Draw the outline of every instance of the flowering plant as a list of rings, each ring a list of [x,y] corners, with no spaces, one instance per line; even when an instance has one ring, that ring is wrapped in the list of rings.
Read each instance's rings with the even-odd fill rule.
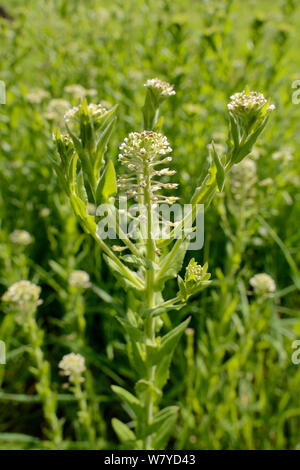
[[[159,118],[160,106],[164,99],[175,94],[172,86],[157,79],[150,79],[146,84],[147,91],[143,110],[143,132],[131,132],[120,146],[119,161],[127,170],[117,178],[112,160],[105,161],[104,155],[116,120],[117,107],[108,110],[99,105],[88,105],[86,101],[66,113],[67,134],[63,135],[58,131],[55,135],[57,158],[52,161],[56,172],[85,231],[92,236],[102,249],[106,262],[126,291],[132,291],[135,298],[134,308],[127,311],[127,315],[118,319],[124,330],[128,345],[128,356],[137,377],[134,394],[118,386],[112,386],[114,391],[126,405],[134,422],[134,426],[127,425],[116,418],[111,421],[114,429],[124,446],[137,449],[164,449],[177,418],[178,407],[171,406],[158,410],[163,388],[168,379],[170,366],[175,348],[190,321],[189,317],[167,333],[162,334],[166,312],[183,307],[190,296],[195,294],[209,285],[208,265],[201,266],[192,258],[182,279],[179,275],[189,243],[189,235],[177,235],[187,219],[191,226],[196,218],[198,204],[209,205],[217,191],[223,191],[225,179],[232,167],[250,153],[273,108],[261,94],[247,90],[233,96],[228,106],[230,122],[227,153],[221,156],[212,142],[203,172],[199,176],[199,183],[191,199],[189,213],[175,224],[168,238],[157,240],[154,235],[155,231],[154,210],[158,203],[172,205],[178,198],[173,195],[165,195],[164,191],[176,189],[177,185],[164,180],[176,172],[165,165],[171,163],[171,149],[168,141],[161,131],[163,120]],[[115,197],[118,192],[124,193],[145,208],[138,237],[133,241],[117,223],[116,231],[121,245],[112,245],[104,241],[97,230],[98,212],[91,214],[89,206],[107,204],[119,221],[121,214]],[[179,292],[174,298],[164,301],[163,292],[165,283],[172,278],[177,278]]]

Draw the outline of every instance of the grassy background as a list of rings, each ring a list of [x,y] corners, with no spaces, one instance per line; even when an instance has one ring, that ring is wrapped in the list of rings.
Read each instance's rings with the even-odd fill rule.
[[[177,95],[164,104],[164,131],[171,143],[181,199],[187,203],[207,154],[207,144],[213,139],[222,148],[226,144],[227,120],[226,104],[231,94],[242,90],[246,84],[271,98],[278,108],[252,156],[257,166],[256,181],[242,183],[236,175],[237,186],[228,181],[223,195],[219,195],[205,217],[205,246],[196,256],[199,262],[208,261],[214,282],[211,288],[192,300],[183,312],[169,314],[169,326],[174,325],[191,312],[193,335],[183,339],[176,353],[163,404],[180,404],[181,413],[168,448],[251,449],[300,448],[300,406],[299,399],[300,367],[291,363],[292,341],[300,337],[299,300],[300,277],[299,270],[300,165],[298,128],[300,107],[292,104],[292,82],[300,78],[298,61],[300,14],[294,0],[258,1],[118,0],[108,3],[100,0],[68,1],[22,0],[10,0],[3,3],[14,20],[0,20],[0,79],[6,82],[7,104],[0,107],[0,268],[1,292],[19,279],[30,279],[42,286],[43,305],[39,308],[39,323],[45,332],[43,348],[52,368],[53,388],[63,394],[56,366],[63,354],[72,351],[83,353],[94,380],[93,395],[100,409],[98,428],[103,447],[117,448],[118,443],[109,423],[113,415],[125,419],[126,415],[110,388],[114,382],[131,389],[135,379],[126,357],[125,341],[114,314],[123,311],[128,301],[103,263],[98,248],[83,236],[52,170],[48,156],[53,150],[51,134],[61,120],[60,104],[52,99],[65,99],[73,106],[79,100],[65,91],[66,85],[79,84],[98,93],[89,100],[119,103],[118,123],[109,150],[110,157],[116,159],[118,145],[129,131],[141,129],[141,106],[144,100],[144,80],[157,76],[175,85]],[[16,324],[11,331],[6,327],[4,314],[0,313],[0,337],[8,346],[7,366],[0,365],[0,448],[42,448],[47,446],[44,417],[36,396],[35,381],[30,372],[29,347]],[[84,448],[76,421],[76,405],[61,398],[58,413],[66,419],[64,430],[67,448]],[[268,272],[277,283],[276,298],[262,303],[249,293],[249,278],[257,272]],[[82,295],[68,287],[68,274],[75,269],[85,269],[90,275],[94,286]],[[85,308],[88,345],[82,348],[73,331],[72,315],[77,308]],[[26,248],[10,242],[9,234],[16,229],[26,229],[35,241]],[[32,102],[38,88],[49,94],[39,102]],[[170,281],[167,294],[171,296],[177,287]]]

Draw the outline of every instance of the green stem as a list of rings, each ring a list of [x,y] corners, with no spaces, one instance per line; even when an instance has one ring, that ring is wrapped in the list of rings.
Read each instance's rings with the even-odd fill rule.
[[[131,281],[139,290],[143,290],[144,286],[141,280],[128,269],[112,251],[97,235],[96,233],[91,231],[90,233],[91,233],[93,237],[100,246],[105,253],[116,263],[123,273],[127,279]]]
[[[154,241],[152,237],[152,215],[151,192],[151,175],[149,167],[145,161],[145,174],[146,184],[144,192],[144,199],[147,209],[147,257],[151,262],[155,262],[155,248]],[[154,283],[154,269],[151,267],[146,270],[146,300],[147,308],[152,308],[155,306]],[[151,425],[153,418],[153,393],[151,388],[149,387],[145,397],[145,404],[146,422],[149,427]],[[149,318],[145,320],[145,332],[147,340],[151,342],[155,341],[155,318]],[[149,366],[147,369],[147,379],[150,383],[154,383],[155,373],[155,366]],[[152,446],[152,437],[150,434],[145,441],[145,450],[151,450]],[[148,362],[146,357],[146,363]]]
[[[80,411],[79,416],[79,422],[83,427],[88,439],[90,445],[93,449],[95,445],[95,433],[94,428],[92,424],[91,412],[90,412],[86,398],[86,393],[82,389],[80,381],[80,377],[77,377],[74,383],[74,394],[78,402],[79,410]]]
[[[51,389],[50,368],[50,364],[44,358],[44,354],[41,348],[43,334],[36,323],[35,312],[29,312],[26,327],[29,341],[32,348],[32,354],[36,368],[35,374],[37,378],[37,384],[36,388],[39,396],[40,396],[43,406],[43,411],[51,432],[51,439],[55,445],[55,449],[59,449],[63,440],[62,435],[62,424],[56,414],[57,398],[56,394]]]

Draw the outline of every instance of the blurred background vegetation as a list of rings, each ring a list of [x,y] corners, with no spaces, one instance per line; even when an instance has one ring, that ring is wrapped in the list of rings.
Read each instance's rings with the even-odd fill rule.
[[[99,0],[72,1],[64,0],[9,0],[1,2],[6,12],[0,19],[0,79],[6,83],[6,104],[0,106],[0,280],[2,293],[14,282],[28,278],[42,287],[43,305],[39,308],[38,321],[44,335],[42,347],[51,366],[52,388],[59,393],[59,416],[64,418],[65,448],[87,448],[77,423],[76,406],[63,390],[57,366],[63,354],[73,351],[85,356],[89,372],[89,399],[93,404],[102,448],[117,448],[119,444],[110,424],[113,415],[125,419],[126,414],[109,387],[113,383],[132,389],[135,378],[128,362],[121,329],[114,317],[129,302],[101,259],[101,253],[91,240],[85,238],[55,177],[48,157],[53,152],[52,133],[61,122],[65,111],[86,95],[89,102],[119,103],[118,121],[108,152],[115,161],[119,144],[128,132],[141,129],[141,108],[144,97],[144,83],[149,78],[158,77],[175,85],[176,95],[164,104],[164,131],[172,145],[181,200],[187,202],[196,184],[212,137],[221,150],[225,146],[228,125],[227,106],[230,95],[249,85],[250,89],[263,92],[277,106],[271,120],[251,157],[251,172],[245,167],[228,179],[224,193],[219,195],[205,215],[205,247],[198,253],[192,253],[200,263],[207,261],[214,281],[209,289],[192,300],[183,311],[170,313],[165,319],[168,328],[176,325],[185,315],[192,314],[191,327],[177,349],[163,404],[180,404],[181,412],[169,443],[169,449],[300,449],[300,367],[291,362],[292,342],[300,336],[300,254],[299,250],[300,186],[299,124],[300,106],[292,103],[292,81],[299,79],[300,13],[296,0],[198,0],[117,0],[110,2]],[[47,448],[49,441],[45,433],[45,421],[30,366],[30,349],[17,323],[11,322],[0,310],[0,338],[7,344],[7,365],[0,365],[0,449]],[[275,280],[277,288],[274,297],[261,299],[253,294],[248,280],[258,272],[266,272]],[[76,268],[89,272],[92,286],[83,291],[69,285],[68,276]],[[87,323],[86,340],[82,342],[73,328],[77,312],[84,314]],[[10,234],[16,230],[26,230],[32,237],[28,246],[18,242]],[[175,282],[167,285],[170,296],[176,290]]]

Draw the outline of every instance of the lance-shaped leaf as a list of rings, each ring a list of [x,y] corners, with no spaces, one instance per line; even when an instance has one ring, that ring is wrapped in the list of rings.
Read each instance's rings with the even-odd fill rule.
[[[219,191],[223,191],[224,186],[225,182],[225,170],[223,166],[220,158],[215,147],[214,142],[212,142],[210,149],[216,168],[216,179]]]
[[[93,165],[94,176],[97,181],[100,169],[104,166],[104,155],[116,121],[116,116],[115,114],[117,109],[117,105],[106,113],[103,117],[103,124],[97,133],[99,133],[96,144]]]
[[[106,166],[98,184],[96,194],[96,201],[97,205],[107,202],[111,196],[115,195],[117,191],[117,186],[115,169],[112,160],[109,160]]]
[[[170,365],[174,351],[183,333],[187,327],[190,321],[190,317],[183,322],[163,337],[158,348],[153,348],[149,357],[152,365],[157,365],[155,373],[155,382],[156,386],[160,389],[164,386],[168,379],[169,375],[169,371]]]
[[[112,422],[112,426],[119,439],[122,443],[127,443],[131,441],[135,441],[136,437],[133,431],[125,424],[119,420],[113,417]]]
[[[234,163],[238,163],[246,156],[251,152],[253,147],[259,136],[265,127],[269,118],[269,115],[266,115],[263,120],[262,122],[250,136],[247,140],[245,144],[240,148],[238,152],[235,156],[233,160]]]
[[[144,124],[144,128],[147,130],[152,130],[155,126],[158,117],[159,103],[160,105],[159,96],[151,88],[147,88],[146,98],[145,99],[145,103],[142,109],[143,115]]]
[[[120,386],[112,385],[111,387],[114,393],[116,393],[119,397],[122,400],[127,404],[134,413],[136,416],[142,413],[143,409],[141,402],[132,394]]]

